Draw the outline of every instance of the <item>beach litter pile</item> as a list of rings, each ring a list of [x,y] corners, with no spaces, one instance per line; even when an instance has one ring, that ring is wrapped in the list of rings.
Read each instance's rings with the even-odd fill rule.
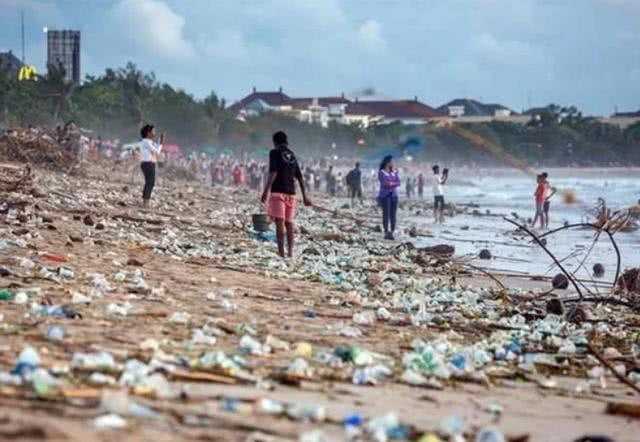
[[[79,439],[88,432],[122,432],[124,437],[164,440],[328,440],[495,441],[540,440],[547,414],[521,419],[542,396],[553,412],[578,422],[563,429],[567,441],[589,433],[624,439],[638,423],[640,383],[640,319],[634,306],[612,302],[613,296],[596,302],[576,299],[575,293],[500,283],[470,270],[447,243],[418,248],[411,243],[382,243],[377,235],[344,217],[301,213],[299,255],[289,262],[277,258],[272,240],[260,240],[251,227],[256,197],[240,189],[214,193],[193,183],[169,180],[157,190],[157,206],[148,212],[137,208],[139,194],[118,173],[105,182],[37,170],[42,195],[34,195],[17,185],[1,191],[5,209],[0,211],[0,408],[5,419],[0,438]]]
[[[0,158],[11,161],[15,161],[70,173],[78,166],[80,149],[80,135],[71,132],[60,138],[55,134],[39,128],[19,128],[6,130],[0,138]]]

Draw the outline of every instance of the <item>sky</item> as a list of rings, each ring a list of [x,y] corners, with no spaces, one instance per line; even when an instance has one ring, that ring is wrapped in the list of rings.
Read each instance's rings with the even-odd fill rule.
[[[435,108],[455,98],[472,98],[505,105],[517,111],[553,103],[576,106],[586,114],[606,115],[615,111],[640,110],[640,0],[0,0],[0,49],[20,53],[20,12],[25,12],[26,60],[42,72],[46,63],[46,36],[42,28],[81,30],[81,75],[102,73],[106,67],[122,67],[130,60],[145,71],[154,71],[158,79],[202,98],[212,91],[232,102],[248,94],[254,86],[261,91],[273,91],[281,87],[289,96],[354,96],[371,87],[381,99],[417,98]]]

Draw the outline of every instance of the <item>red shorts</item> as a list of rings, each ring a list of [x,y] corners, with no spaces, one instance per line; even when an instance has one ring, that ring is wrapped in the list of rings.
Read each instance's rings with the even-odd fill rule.
[[[295,195],[291,195],[280,193],[272,193],[268,203],[267,211],[268,215],[274,219],[284,219],[288,223],[293,223],[295,217],[296,201]]]

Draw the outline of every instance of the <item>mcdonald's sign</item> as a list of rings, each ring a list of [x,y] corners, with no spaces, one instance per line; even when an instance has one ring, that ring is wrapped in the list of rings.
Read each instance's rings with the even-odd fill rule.
[[[19,69],[18,79],[19,81],[28,80],[37,80],[38,74],[34,66],[24,65]]]

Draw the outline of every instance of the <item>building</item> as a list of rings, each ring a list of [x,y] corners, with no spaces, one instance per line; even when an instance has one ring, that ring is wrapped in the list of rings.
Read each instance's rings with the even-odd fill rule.
[[[258,92],[254,86],[252,93],[228,107],[229,111],[235,113],[237,117],[249,117],[256,116],[271,112],[277,112],[284,113],[292,111],[292,99],[284,93],[281,88],[276,92]]]
[[[335,97],[317,97],[295,98],[290,97],[283,92],[281,87],[277,92],[258,92],[254,87],[252,93],[229,107],[230,112],[236,113],[236,117],[242,120],[248,117],[274,112],[293,117],[301,121],[326,127],[332,122],[349,125],[354,124],[364,128],[377,124],[388,124],[396,122],[403,124],[425,124],[434,119],[446,118],[446,116],[415,98],[411,100],[365,101],[351,100],[343,94]]]
[[[447,116],[453,121],[464,122],[486,122],[495,120],[499,120],[515,122],[526,122],[529,118],[523,118],[515,112],[505,106],[498,104],[488,104],[472,99],[455,99],[437,108],[437,110]]]
[[[0,53],[0,70],[7,72],[8,76],[14,78],[18,78],[19,73],[20,69],[23,65],[20,59],[15,56],[11,51]]]
[[[47,35],[47,67],[50,73],[52,67],[62,67],[65,72],[65,80],[80,83],[80,31],[68,30],[48,30]]]
[[[608,117],[599,118],[598,121],[608,124],[614,125],[624,129],[635,124],[640,123],[640,110],[634,112],[617,112],[612,115]]]

